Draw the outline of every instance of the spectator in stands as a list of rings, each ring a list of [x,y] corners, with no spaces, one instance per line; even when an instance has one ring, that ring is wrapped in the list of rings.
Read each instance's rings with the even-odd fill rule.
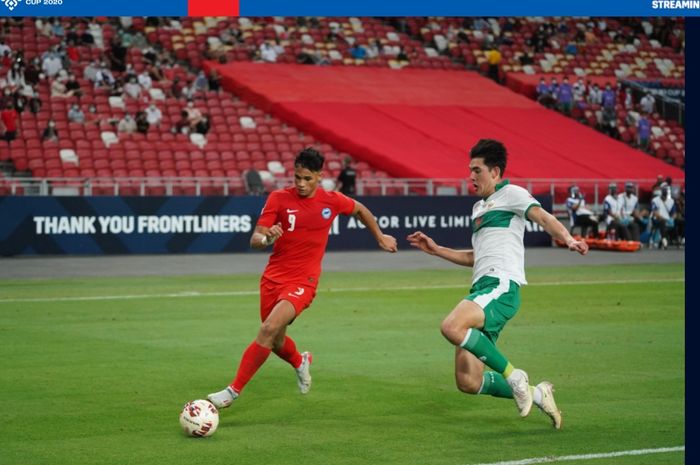
[[[210,128],[210,117],[208,114],[204,114],[195,125],[191,132],[205,135],[209,132]]]
[[[661,191],[661,185],[665,182],[664,179],[663,175],[659,174],[658,173],[655,184],[651,186],[653,187],[651,188],[652,192],[652,197],[660,195]]]
[[[42,133],[42,141],[58,141],[59,137],[59,134],[53,119],[49,119],[47,126]]]
[[[640,103],[641,109],[643,113],[649,115],[654,113],[655,107],[655,99],[651,93],[647,93],[641,98]]]
[[[51,97],[56,98],[69,98],[74,95],[74,91],[69,91],[66,86],[67,78],[63,77],[56,77],[51,84]]]
[[[569,83],[568,77],[564,77],[558,93],[558,99],[559,110],[566,115],[570,115],[571,113],[573,102],[573,91],[571,86]]]
[[[140,73],[137,77],[137,81],[141,88],[147,91],[151,89],[153,85],[153,80],[148,70],[146,69]]]
[[[180,118],[171,129],[171,132],[175,134],[189,134],[190,126],[188,119],[188,112],[182,109],[180,116]]]
[[[579,77],[576,83],[574,83],[572,87],[574,100],[574,104],[580,108],[585,108],[585,104],[586,86],[582,78]]]
[[[605,89],[602,95],[602,107],[604,111],[615,111],[616,100],[616,96],[614,91],[612,88],[610,83],[606,83]]]
[[[223,44],[231,46],[244,42],[243,34],[240,30],[234,27],[229,27],[223,29],[219,34],[219,38]]]
[[[356,191],[356,184],[357,172],[354,167],[352,158],[348,157],[344,157],[344,167],[339,174],[337,180],[336,189],[346,195],[355,195]]]
[[[625,183],[625,192],[619,194],[617,200],[620,211],[620,222],[627,232],[630,241],[640,241],[640,226],[644,224],[639,209],[638,199],[635,193],[635,184],[629,181]]]
[[[42,105],[42,101],[38,92],[33,88],[33,93],[31,97],[29,97],[28,101],[28,105],[30,112],[34,114],[38,114],[41,109]]]
[[[57,37],[62,38],[65,36],[65,30],[59,18],[53,18],[52,21],[52,28],[53,36]]]
[[[209,83],[204,71],[200,70],[197,75],[194,81],[194,87],[195,93],[205,93],[208,89]]]
[[[41,71],[40,62],[39,58],[35,56],[24,69],[24,77],[25,83],[34,86],[39,84]]]
[[[671,196],[669,186],[665,182],[660,185],[660,194],[656,196],[652,199],[651,206],[652,233],[649,242],[650,249],[656,244],[655,234],[657,230],[660,237],[660,244],[665,250],[668,246],[669,240],[669,232],[675,229],[674,219],[676,214],[675,201]]]
[[[94,124],[99,127],[100,124],[102,120],[97,113],[97,109],[95,105],[94,104],[90,104],[88,108],[88,110],[85,123],[89,125],[90,124]]]
[[[537,101],[544,105],[545,104],[541,101],[549,96],[549,87],[547,84],[544,76],[542,76],[536,88],[536,97]]]
[[[132,76],[124,86],[124,92],[130,97],[134,99],[138,99],[141,95],[142,89],[137,80],[137,78]]]
[[[193,80],[188,80],[186,85],[182,87],[181,94],[182,92],[182,97],[189,101],[193,100],[195,97],[196,91]]]
[[[618,200],[617,189],[617,185],[614,183],[609,183],[608,194],[605,198],[603,204],[603,213],[607,227],[606,228],[606,238],[613,240],[629,240],[627,228],[622,224],[621,207]]]
[[[189,100],[185,109],[184,110],[187,114],[187,118],[190,129],[192,130],[202,118],[202,114],[200,110],[195,106],[193,100]]]
[[[75,74],[69,74],[67,82],[65,84],[67,92],[72,92],[72,96],[81,97],[83,94],[81,89],[80,84],[77,80]]]
[[[1,36],[0,37],[0,56],[4,56],[7,51],[10,55],[12,52],[12,50],[10,46],[6,44],[5,38]]]
[[[208,86],[209,90],[213,92],[217,92],[217,93],[221,91],[221,78],[218,72],[213,68],[210,72],[208,79]]]
[[[104,62],[100,64],[100,68],[97,70],[95,80],[95,87],[111,88],[113,89],[115,85],[118,81],[113,75],[111,71]],[[119,85],[121,88],[121,84],[119,81]]]
[[[364,60],[367,56],[367,52],[363,46],[356,42],[348,50],[352,58],[355,59]]]
[[[397,61],[404,62],[408,63],[409,62],[409,58],[407,54],[403,45],[399,46],[399,51],[396,57]]]
[[[528,46],[526,46],[522,54],[519,58],[519,63],[520,61],[521,66],[531,65],[534,64],[534,60],[532,52],[532,48]]]
[[[574,185],[569,188],[570,193],[566,203],[570,221],[570,230],[578,226],[581,230],[581,237],[588,237],[589,229],[590,227],[592,235],[597,235],[598,221],[593,212],[586,207],[585,199],[578,186]]]
[[[147,134],[149,129],[150,125],[147,119],[146,113],[143,111],[138,111],[136,114],[135,121],[136,127],[136,131],[145,135]]]
[[[152,101],[149,106],[146,108],[145,113],[147,122],[151,125],[158,127],[160,126],[162,119],[162,113],[160,109],[155,105]]]
[[[488,73],[489,77],[497,83],[500,83],[500,78],[499,74],[500,70],[500,64],[502,60],[502,54],[497,46],[493,46],[486,54],[488,65]]]
[[[27,92],[28,90],[30,97],[33,92],[31,87],[25,85],[20,88],[16,89],[13,95],[13,101],[14,107],[18,114],[21,116],[28,104],[28,97]]]
[[[84,113],[77,103],[72,105],[67,114],[67,117],[70,122],[80,123],[81,124],[85,123],[85,115]]]
[[[574,56],[578,54],[578,49],[576,43],[573,41],[569,41],[564,50],[564,53],[568,55]]]
[[[259,49],[260,57],[262,61],[272,63],[276,62],[278,54],[272,42],[273,41],[266,41],[261,44]]]
[[[601,106],[602,102],[602,98],[603,94],[597,83],[595,83],[591,86],[589,86],[588,103],[591,105]]]
[[[46,54],[46,55],[42,62],[42,70],[45,76],[50,79],[55,77],[63,68],[63,64],[59,54],[54,51],[51,52]]]
[[[97,81],[97,74],[100,69],[100,65],[97,59],[94,59],[87,64],[83,70],[83,78],[94,83],[98,82]]]
[[[110,68],[112,71],[123,72],[126,70],[126,64],[127,48],[122,45],[118,37],[116,35],[112,40],[110,48],[107,54],[110,64]]]
[[[4,128],[3,138],[9,145],[11,141],[16,139],[18,127],[18,120],[19,116],[12,101],[10,101],[5,103],[5,107],[0,113],[0,120]]]
[[[377,58],[381,53],[382,48],[378,40],[377,39],[373,39],[369,41],[367,49],[367,58]]]
[[[136,122],[130,113],[126,113],[123,118],[119,122],[117,128],[118,132],[131,133],[135,132],[137,128]]]
[[[170,87],[169,92],[172,97],[176,99],[179,99],[183,97],[183,87],[184,87],[181,81],[179,76],[175,76]]]
[[[637,144],[639,148],[645,151],[648,151],[651,134],[651,126],[647,117],[645,114],[641,114],[638,121],[637,126]]]
[[[6,81],[8,86],[13,89],[18,88],[24,86],[26,82],[25,80],[24,71],[20,64],[15,62],[7,73],[6,77]]]

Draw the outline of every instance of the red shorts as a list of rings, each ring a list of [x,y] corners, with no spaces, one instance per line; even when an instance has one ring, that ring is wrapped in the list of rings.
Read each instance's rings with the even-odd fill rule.
[[[278,284],[263,278],[260,283],[260,311],[261,321],[265,321],[277,303],[282,300],[288,301],[294,306],[297,317],[300,313],[311,305],[316,293],[316,288],[312,286],[307,286],[299,284]]]

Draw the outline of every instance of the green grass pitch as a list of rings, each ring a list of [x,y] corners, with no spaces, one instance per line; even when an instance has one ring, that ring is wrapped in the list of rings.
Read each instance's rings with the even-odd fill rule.
[[[233,378],[241,353],[254,337],[258,327],[257,275],[0,281],[1,461],[4,465],[157,464],[255,465],[332,464],[408,464],[465,465],[531,458],[683,446],[685,431],[685,299],[684,265],[632,265],[529,269],[520,311],[503,332],[498,345],[514,364],[527,370],[533,384],[547,378],[555,384],[557,401],[564,414],[564,429],[554,432],[545,416],[535,408],[527,419],[519,418],[513,401],[458,393],[453,380],[453,349],[439,334],[440,321],[465,294],[471,277],[467,269],[370,273],[325,273],[314,304],[288,330],[300,349],[313,351],[313,388],[307,396],[299,395],[293,370],[273,354],[232,407],[220,412],[220,427],[210,439],[186,438],[179,429],[178,413],[185,402],[222,388]],[[650,464],[682,464],[685,456],[680,452],[565,463]]]

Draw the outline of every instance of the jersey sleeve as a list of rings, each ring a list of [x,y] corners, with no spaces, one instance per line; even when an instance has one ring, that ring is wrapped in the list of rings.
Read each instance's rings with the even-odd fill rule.
[[[541,204],[525,189],[514,185],[515,188],[511,190],[510,195],[509,202],[514,212],[519,216],[527,220],[527,214],[530,208],[537,206],[541,208]]]
[[[270,193],[261,213],[260,217],[258,218],[257,225],[269,228],[278,222],[279,201],[280,203],[279,194],[276,192]]]
[[[354,211],[356,202],[349,197],[339,192],[331,192],[334,198],[336,206],[338,210],[339,214],[350,215]]]

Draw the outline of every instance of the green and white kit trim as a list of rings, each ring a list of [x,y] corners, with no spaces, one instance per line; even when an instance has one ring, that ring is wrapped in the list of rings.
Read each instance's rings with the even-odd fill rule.
[[[502,277],[514,281],[520,285],[526,284],[524,269],[524,249],[523,240],[528,210],[534,206],[540,206],[539,202],[524,188],[510,184],[507,179],[496,185],[496,191],[488,197],[478,202],[474,205],[471,219],[473,227],[472,241],[475,261],[474,265],[473,284],[484,276]]]

